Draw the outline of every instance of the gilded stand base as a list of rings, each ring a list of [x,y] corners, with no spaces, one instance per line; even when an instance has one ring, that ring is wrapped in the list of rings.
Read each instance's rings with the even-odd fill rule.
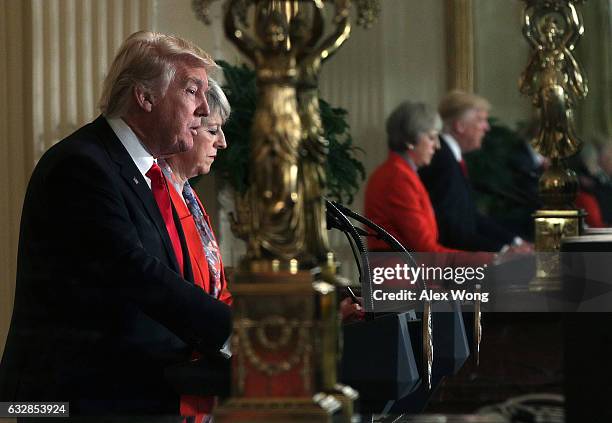
[[[557,253],[560,251],[561,239],[568,236],[577,236],[581,234],[583,225],[583,221],[585,214],[583,210],[539,210],[534,214],[535,222],[535,249],[538,253],[536,263],[536,278],[529,285],[529,291],[555,291],[561,289],[561,273],[559,257]]]
[[[288,260],[284,259],[256,259],[244,258],[240,264],[240,269],[244,272],[249,274],[250,280],[252,282],[266,281],[269,274],[277,274],[288,273],[295,276],[298,273],[300,264],[297,259],[292,259]]]
[[[215,410],[215,419],[224,422],[351,422],[357,396],[354,390],[337,384],[339,320],[337,310],[336,289],[334,285],[314,278],[310,271],[271,271],[262,272],[238,272],[231,287],[234,298],[234,326],[232,340],[232,397]]]

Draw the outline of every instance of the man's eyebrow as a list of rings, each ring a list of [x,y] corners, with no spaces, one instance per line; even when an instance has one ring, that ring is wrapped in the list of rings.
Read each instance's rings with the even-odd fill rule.
[[[186,82],[187,84],[191,83],[195,84],[200,88],[204,85],[204,81],[198,78],[192,77],[188,77],[186,78]]]

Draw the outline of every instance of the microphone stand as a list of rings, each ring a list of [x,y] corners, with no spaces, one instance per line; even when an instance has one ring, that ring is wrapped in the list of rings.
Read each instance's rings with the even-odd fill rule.
[[[374,304],[371,273],[369,260],[366,249],[359,235],[370,235],[367,231],[359,230],[353,225],[345,214],[374,230],[378,239],[382,240],[392,247],[403,253],[409,260],[410,264],[416,267],[418,265],[408,250],[395,238],[384,229],[370,220],[338,203],[325,199],[328,221],[328,229],[334,227],[346,233],[350,234],[361,253],[364,272],[360,272],[362,285],[365,282],[369,288],[370,296],[367,300],[370,302],[370,309],[374,310]],[[432,320],[431,302],[427,299],[424,303],[422,328],[423,346],[423,365],[424,379],[427,385],[427,389],[430,390],[432,381],[433,351]],[[423,289],[426,289],[425,280],[420,280]],[[366,312],[366,318],[374,318],[369,316]],[[332,223],[330,226],[330,219]]]
[[[382,240],[392,247],[400,251],[404,252],[405,256],[409,258],[411,266],[417,266],[416,262],[409,251],[394,237],[383,228],[372,221],[348,208],[341,204],[332,201],[326,200],[334,205],[345,214],[365,225],[376,232],[376,237]],[[482,336],[481,315],[481,304],[478,299],[475,303],[473,333],[474,331],[474,353],[475,363],[479,365],[479,353]],[[424,301],[424,319],[426,319],[426,308],[429,316],[429,324],[431,327],[431,303],[428,301]],[[421,285],[422,289],[427,289],[425,281],[421,280]],[[476,287],[477,291],[481,291],[479,283]],[[431,337],[431,330],[429,330],[429,336]]]
[[[351,224],[350,220],[330,201],[326,200],[326,210],[328,229],[336,228],[344,232],[347,236],[357,263],[360,276],[361,285],[366,284],[370,287],[370,294],[372,291],[372,280],[369,259],[367,254],[367,250],[361,238],[363,232]],[[361,256],[361,260],[359,260],[355,251],[352,243],[350,243],[351,239],[357,247]],[[369,301],[369,308],[373,311],[373,295],[366,299]],[[374,318],[369,313],[365,313],[368,320]]]
[[[394,237],[386,230],[369,219],[338,203],[330,200],[330,203],[338,208],[343,213],[363,224],[376,232],[376,237],[385,242],[391,247],[404,253],[409,260],[410,264],[417,267],[418,265],[410,252]],[[425,282],[421,279],[421,285],[423,289],[426,289]],[[367,231],[364,235],[370,235]]]

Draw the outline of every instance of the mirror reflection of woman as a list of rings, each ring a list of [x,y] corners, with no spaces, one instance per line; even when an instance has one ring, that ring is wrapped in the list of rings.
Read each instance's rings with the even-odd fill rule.
[[[453,253],[460,251],[448,248],[439,243],[436,217],[427,191],[420,179],[417,170],[430,163],[435,152],[439,147],[439,132],[442,126],[441,120],[437,112],[426,104],[406,101],[398,106],[387,119],[386,126],[389,155],[386,161],[373,172],[368,181],[365,197],[365,213],[367,217],[387,230],[409,250],[417,252]],[[494,254],[484,253],[466,253],[464,259],[476,262],[491,262]],[[371,238],[368,243],[370,250],[388,250],[389,246],[381,240]]]

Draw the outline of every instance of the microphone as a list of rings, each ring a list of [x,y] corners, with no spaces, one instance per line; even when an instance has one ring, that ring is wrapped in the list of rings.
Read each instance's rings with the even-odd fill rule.
[[[336,202],[325,199],[326,209],[326,215],[331,217],[328,221],[328,227],[341,227],[340,230],[350,233],[355,242],[359,246],[364,270],[360,275],[362,283],[367,283],[370,295],[363,300],[369,302],[370,310],[374,310],[374,302],[372,284],[372,279],[368,254],[359,236],[360,232],[370,236],[368,232],[363,230],[359,231],[348,219],[347,215],[370,228],[375,232],[376,236],[401,253],[403,257],[407,258],[410,265],[417,267],[418,265],[408,250],[386,230],[363,216]],[[424,301],[424,306],[422,320],[422,356],[423,373],[422,377],[428,391],[432,388],[433,345],[431,301]],[[420,278],[419,283],[423,289],[427,289],[425,281]],[[373,320],[372,313],[366,313],[366,320]],[[355,260],[359,263],[357,256]]]
[[[411,253],[392,235],[382,227],[367,218],[339,203],[333,201],[325,200],[326,204],[329,203],[337,208],[338,210],[366,226],[375,232],[374,235],[360,228],[362,235],[367,236],[373,236],[383,241],[392,248],[398,252],[402,252],[405,258],[407,258],[411,266],[417,267],[418,265]],[[424,289],[426,288],[423,281],[421,281]]]
[[[358,267],[362,287],[365,285],[369,287],[369,292],[372,292],[372,274],[366,248],[360,236],[366,231],[356,228],[350,221],[338,208],[335,204],[325,198],[327,223],[328,229],[335,228],[345,233],[348,239],[356,262]],[[369,309],[373,311],[373,297],[363,299],[369,302]],[[370,313],[366,313],[366,319],[371,319]],[[359,250],[359,254],[355,251],[355,247]]]
[[[345,223],[340,221],[338,217],[329,208],[326,210],[327,224],[327,230],[336,229],[340,230],[344,232],[346,228]],[[359,227],[356,227],[351,224],[352,228],[354,228],[360,236],[371,236],[371,234]]]
[[[418,264],[412,255],[396,238],[383,228],[372,221],[337,202],[325,199],[327,223],[328,229],[338,229],[346,234],[359,270],[360,280],[361,284],[370,287],[368,292],[373,293],[371,267],[368,252],[360,236],[375,236],[388,244],[391,248],[400,253],[410,266],[418,267]],[[365,225],[372,230],[374,234],[353,225],[348,217],[349,217]],[[423,289],[427,289],[427,285],[423,279],[416,281]],[[369,302],[370,310],[374,309],[374,302],[373,298],[364,298]],[[355,249],[353,242],[359,250],[359,256]]]

